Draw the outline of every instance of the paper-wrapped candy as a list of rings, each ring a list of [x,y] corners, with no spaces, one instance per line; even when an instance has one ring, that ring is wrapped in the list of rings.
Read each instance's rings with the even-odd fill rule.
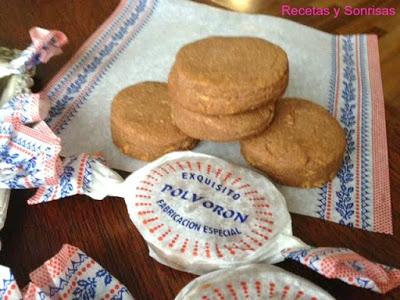
[[[24,51],[14,50],[10,50],[0,46],[0,108],[11,98],[19,94],[29,92],[29,88],[33,85],[32,77],[35,66],[41,63],[46,63],[53,56],[62,53],[61,47],[67,43],[67,38],[62,32],[53,30],[48,30],[38,27],[34,27],[29,32],[32,42]]]
[[[27,119],[36,119],[39,115],[39,111],[37,116],[21,113],[18,111],[14,114],[7,115],[8,107],[0,110],[0,119],[2,119],[0,125],[0,188],[7,188],[16,189],[37,187],[45,185],[49,185],[58,183],[61,172],[61,160],[58,153],[61,151],[60,140],[50,129],[44,121],[38,122],[31,126],[27,126],[24,121]],[[24,97],[24,101],[29,106],[28,100],[36,101],[35,97]],[[20,96],[16,96],[10,101],[12,102]]]
[[[310,300],[314,299],[323,300],[330,300],[334,298],[326,292],[317,286],[306,280],[282,269],[274,266],[263,264],[251,264],[227,270],[220,270],[206,274],[195,279],[182,289],[180,293],[176,296],[175,300],[196,299],[210,300],[215,299],[296,299]]]
[[[159,261],[178,269],[198,274],[204,273],[222,267],[230,267],[245,263],[264,261],[274,263],[282,260],[281,250],[289,247],[304,246],[298,239],[292,237],[290,217],[283,197],[265,177],[211,156],[187,152],[176,152],[165,156],[151,163],[129,176],[125,182],[116,174],[110,173],[103,163],[85,155],[66,159],[64,164],[66,172],[62,175],[59,185],[39,188],[37,194],[30,199],[30,203],[46,202],[55,197],[59,198],[78,193],[83,193],[95,198],[102,198],[108,195],[117,195],[125,198],[131,219],[146,240],[151,250],[151,255]],[[64,178],[71,178],[68,186]]]
[[[50,104],[45,105],[31,102],[25,104],[22,99],[33,97],[39,102],[39,95],[33,96],[25,94],[30,92],[29,88],[34,84],[32,78],[34,71],[34,67],[40,63],[46,62],[53,56],[61,53],[61,47],[67,42],[67,38],[62,32],[35,27],[29,31],[33,43],[24,51],[12,50],[0,46],[0,108],[3,108],[0,112],[0,122],[4,122],[5,117],[15,114],[18,109],[22,115],[21,118],[24,124],[42,120],[48,111]],[[3,227],[7,212],[9,196],[9,190],[0,188],[0,229]],[[8,102],[13,96],[17,96],[15,103]],[[5,159],[3,150],[0,160],[1,164]],[[35,114],[39,117],[35,120],[31,118]],[[2,127],[3,132],[10,123]],[[14,106],[17,103],[18,107]],[[2,141],[4,142],[3,136]]]
[[[11,270],[8,267],[0,266],[0,299],[8,300],[61,299],[111,299],[116,300],[129,299],[133,299],[126,287],[122,284],[100,265],[95,261],[79,249],[66,243],[59,252],[40,267],[30,274],[31,282],[23,289],[19,288]]]
[[[41,63],[45,63],[53,56],[62,53],[61,47],[66,44],[68,40],[63,32],[52,30],[48,30],[38,27],[34,27],[29,32],[32,42],[30,46],[21,52],[12,60],[7,64],[1,66],[0,71],[0,78],[15,74],[22,74],[27,72],[34,68],[37,65]]]

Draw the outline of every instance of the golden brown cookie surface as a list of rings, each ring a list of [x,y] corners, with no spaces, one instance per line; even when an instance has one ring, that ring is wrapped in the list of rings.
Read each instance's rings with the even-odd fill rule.
[[[187,136],[174,125],[171,120],[169,102],[167,88],[167,84],[156,82],[142,82],[126,88],[119,92],[115,97],[112,104],[111,119],[111,127],[113,142],[123,153],[138,159],[149,161],[171,151],[191,149],[196,146],[197,141]]]
[[[249,37],[211,37],[188,44],[180,49],[170,73],[168,84],[170,97],[186,109],[203,114],[220,115],[240,113],[263,106],[281,97],[287,87],[288,79],[288,59],[284,50],[278,46],[262,39]]]
[[[273,103],[259,108],[255,110],[237,114],[229,115],[221,115],[217,116],[213,115],[206,115],[190,111],[171,100],[171,108],[173,121],[176,125],[179,128],[188,135],[194,138],[219,142],[222,142],[238,140],[261,132],[267,128],[273,118],[275,104]]]
[[[287,185],[307,188],[318,187],[335,177],[342,163],[346,142],[344,131],[339,124],[324,108],[309,101],[291,98],[278,101],[275,112],[274,119],[269,128],[259,135],[241,141],[241,152],[250,164],[264,171],[273,179],[280,183]]]

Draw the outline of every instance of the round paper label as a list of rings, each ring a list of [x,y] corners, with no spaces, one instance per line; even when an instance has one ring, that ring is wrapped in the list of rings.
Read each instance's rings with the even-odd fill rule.
[[[245,168],[236,166],[215,157],[187,152],[180,152],[167,155],[136,172],[127,180],[130,197],[126,200],[131,217],[146,240],[152,246],[167,260],[174,256],[174,263],[187,271],[199,262],[205,269],[208,263],[214,266],[219,263],[244,261],[251,258],[255,259],[261,255],[260,250],[265,249],[284,228],[290,225],[290,217],[283,197],[270,181],[261,175]]]

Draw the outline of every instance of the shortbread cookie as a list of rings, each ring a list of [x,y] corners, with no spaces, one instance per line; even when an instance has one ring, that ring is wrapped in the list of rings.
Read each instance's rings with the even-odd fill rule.
[[[211,37],[188,44],[179,50],[176,60],[169,75],[168,87],[171,98],[185,108],[194,112],[205,114],[218,115],[233,114],[255,109],[274,101],[282,96],[288,84],[288,59],[284,50],[278,46],[260,38],[244,37]]]
[[[183,132],[192,137],[202,140],[207,140],[221,142],[237,140],[257,134],[266,129],[270,123],[273,117],[275,103],[269,104],[258,109],[242,113],[231,115],[221,115],[217,116],[213,115],[206,115],[190,111],[178,104],[172,101],[171,105],[172,117],[173,121]]]
[[[335,177],[342,163],[346,140],[344,131],[336,120],[322,107],[309,101],[294,98],[281,100],[277,104],[274,119],[269,128],[261,134],[241,141],[241,150],[243,155],[250,164],[264,171],[273,179],[282,184],[292,186],[307,188],[319,187]]]
[[[116,95],[112,104],[111,119],[111,128],[113,141],[116,146],[125,154],[141,160],[149,161],[153,160],[166,153],[178,150],[185,150],[194,148],[197,144],[197,140],[187,136],[172,123],[167,88],[167,84],[156,82],[144,82],[125,88]]]

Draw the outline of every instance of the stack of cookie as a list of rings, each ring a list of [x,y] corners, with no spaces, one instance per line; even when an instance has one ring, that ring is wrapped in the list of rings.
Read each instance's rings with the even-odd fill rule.
[[[283,49],[263,39],[248,37],[210,37],[186,45],[180,49],[176,56],[176,60],[170,72],[168,83],[147,82],[134,85],[123,90],[115,97],[112,107],[111,125],[114,143],[126,154],[144,160],[152,160],[168,152],[195,148],[199,140],[222,142],[240,140],[242,155],[250,164],[263,171],[273,179],[282,184],[306,188],[319,187],[334,177],[342,163],[346,142],[345,133],[336,120],[323,108],[309,101],[301,99],[280,99],[285,91],[288,84],[289,71],[287,55]]]
[[[171,104],[172,119],[179,129],[192,138],[221,142],[237,140],[260,133],[268,127],[273,118],[275,103],[283,95],[288,83],[288,59],[285,51],[278,46],[259,38],[243,37],[211,37],[185,45],[178,53],[174,64],[169,75],[168,88]]]

